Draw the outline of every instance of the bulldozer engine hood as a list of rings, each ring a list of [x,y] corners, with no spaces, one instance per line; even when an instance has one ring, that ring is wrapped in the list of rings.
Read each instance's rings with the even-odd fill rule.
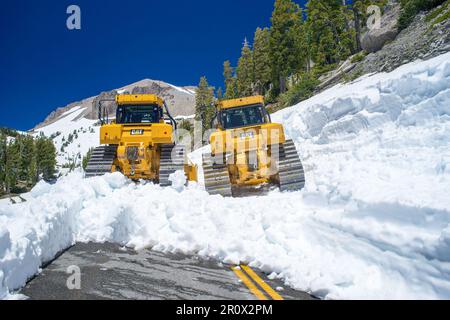
[[[230,152],[241,152],[264,149],[271,145],[284,143],[286,141],[282,124],[274,123],[261,124],[263,125],[225,130],[219,130],[211,134],[210,140],[212,153],[214,154],[218,154]]]
[[[134,125],[112,124],[102,126],[100,130],[100,143],[103,144],[115,145],[133,143],[143,143],[147,145],[152,144],[172,143],[173,129],[171,125],[163,123],[158,123],[156,124],[138,124]]]

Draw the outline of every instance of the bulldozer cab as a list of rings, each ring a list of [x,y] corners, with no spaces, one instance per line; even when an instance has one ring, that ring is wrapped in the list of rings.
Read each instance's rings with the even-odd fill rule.
[[[139,94],[135,95],[131,94],[120,94],[115,97],[115,99],[103,99],[98,102],[99,119],[102,125],[109,123],[109,114],[107,108],[105,107],[105,103],[115,103],[117,107],[116,112],[116,118],[114,122],[117,124],[130,125],[142,125],[158,123],[165,123],[166,118],[175,130],[177,126],[175,119],[171,115],[163,99],[155,95],[149,94]]]
[[[258,191],[276,184],[281,191],[290,190],[301,190],[304,186],[305,180],[303,167],[293,141],[286,138],[282,123],[272,123],[270,116],[265,108],[263,96],[252,96],[243,98],[219,101],[216,106],[217,130],[211,133],[209,140],[211,151],[203,154],[203,167],[205,188],[209,194],[227,196],[242,195],[241,191]]]
[[[255,96],[257,97],[252,97],[222,101],[217,104],[217,123],[219,128],[223,130],[227,130],[248,127],[258,126],[271,122],[270,116],[266,110],[264,104],[263,96]]]
[[[101,123],[100,134],[100,142],[101,146],[95,149],[86,169],[86,177],[98,176],[117,171],[134,180],[144,179],[154,181],[163,186],[171,185],[170,176],[177,171],[184,170],[186,176],[189,181],[197,181],[197,167],[187,160],[185,146],[177,143],[174,133],[177,128],[176,122],[170,114],[167,106],[162,98],[151,94],[119,94],[113,98],[97,100],[99,118]],[[109,121],[108,117],[116,110],[116,118]]]
[[[117,107],[116,118],[116,124],[137,124],[156,123],[160,123],[163,119],[163,111],[161,107],[157,105],[152,104],[148,105],[120,105]]]

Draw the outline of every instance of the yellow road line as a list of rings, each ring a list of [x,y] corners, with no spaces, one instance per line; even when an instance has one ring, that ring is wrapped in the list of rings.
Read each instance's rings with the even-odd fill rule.
[[[257,275],[251,268],[247,266],[241,265],[241,267],[258,285],[271,297],[275,300],[284,300],[282,297]]]
[[[232,267],[233,272],[237,275],[248,288],[259,300],[268,300],[267,298],[255,285],[240,269],[239,267]]]

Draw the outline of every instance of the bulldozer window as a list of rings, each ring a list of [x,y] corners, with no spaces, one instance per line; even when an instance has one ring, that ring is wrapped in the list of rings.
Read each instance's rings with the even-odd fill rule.
[[[237,108],[226,109],[221,111],[219,115],[219,119],[221,126],[225,129],[230,129],[249,126],[263,124],[266,122],[265,113],[262,105],[254,105],[252,106],[248,106]]]
[[[161,108],[157,105],[138,105],[136,106],[131,105],[127,106],[118,106],[117,111],[116,123],[120,124],[151,123],[159,123],[161,116],[161,111],[160,113]]]

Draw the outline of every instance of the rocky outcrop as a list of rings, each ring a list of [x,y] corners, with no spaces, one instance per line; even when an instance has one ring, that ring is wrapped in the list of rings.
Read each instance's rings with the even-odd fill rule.
[[[368,54],[360,61],[352,62],[353,58],[351,57],[340,65],[338,69],[332,71],[320,78],[321,82],[317,89],[317,93],[340,82],[353,80],[363,75],[372,73],[383,72],[389,72],[404,64],[420,59],[424,60],[432,58],[450,51],[450,19],[439,19],[449,12],[450,8],[444,9],[439,7],[434,10],[440,10],[443,12],[433,19],[430,17],[434,11],[420,13],[408,27],[400,32],[394,40],[386,44],[379,51]]]
[[[383,48],[385,44],[394,40],[398,34],[398,30],[397,23],[400,13],[400,4],[394,2],[390,2],[386,7],[381,19],[380,28],[375,28],[367,31],[362,37],[361,41],[361,45],[363,50],[369,53],[376,52]]]
[[[416,18],[411,25],[400,33],[393,42],[386,44],[382,49],[377,52],[367,55],[364,60],[360,62],[352,72],[359,75],[375,72],[388,72],[393,70],[403,64],[419,59],[428,59],[450,51],[450,19],[445,20],[440,23],[435,23],[426,18],[429,13],[421,13]]]
[[[72,103],[64,107],[55,110],[41,123],[34,128],[36,129],[48,125],[58,120],[66,112],[74,107],[79,106],[84,109],[83,113],[79,115],[77,119],[84,118],[94,120],[98,118],[97,101],[102,98],[112,98],[118,93],[141,93],[156,94],[162,97],[166,102],[173,116],[192,116],[195,112],[195,93],[196,87],[192,86],[184,87],[176,87],[162,81],[144,79],[144,80],[113,90],[101,93],[97,96],[88,98],[81,101]],[[115,105],[106,103],[107,110],[110,115],[115,115]]]

